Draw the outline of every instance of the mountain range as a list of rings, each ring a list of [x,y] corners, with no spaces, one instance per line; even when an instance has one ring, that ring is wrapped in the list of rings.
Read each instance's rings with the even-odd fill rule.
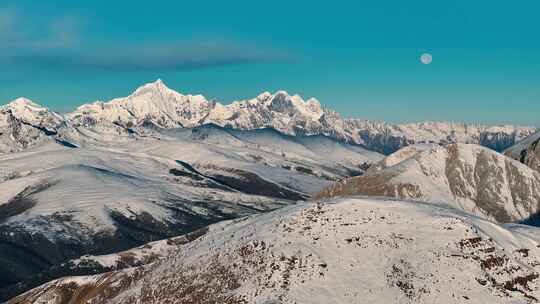
[[[140,87],[127,97],[114,99],[107,102],[96,102],[78,107],[75,111],[61,116],[22,97],[0,108],[0,152],[16,152],[41,142],[47,137],[53,137],[59,140],[78,141],[98,136],[102,139],[121,136],[128,137],[149,135],[156,129],[190,128],[212,123],[227,128],[246,130],[272,128],[286,135],[324,135],[341,141],[354,143],[384,154],[390,154],[407,145],[423,143],[473,143],[482,145],[498,151],[503,151],[533,133],[536,129],[529,127],[503,126],[486,126],[473,124],[438,122],[394,124],[364,120],[342,118],[337,112],[323,107],[319,101],[313,98],[306,101],[297,95],[290,95],[284,91],[279,91],[274,94],[265,92],[253,99],[233,102],[227,106],[213,100],[209,101],[202,95],[184,95],[169,88],[160,80]]]
[[[169,303],[181,298],[184,303],[376,303],[458,302],[485,303],[535,303],[539,298],[540,232],[539,227],[540,189],[538,142],[540,135],[534,128],[438,122],[398,124],[343,118],[314,99],[306,100],[283,91],[225,105],[198,95],[182,95],[158,81],[142,86],[126,97],[83,105],[63,116],[22,97],[0,107],[0,301],[11,303]]]

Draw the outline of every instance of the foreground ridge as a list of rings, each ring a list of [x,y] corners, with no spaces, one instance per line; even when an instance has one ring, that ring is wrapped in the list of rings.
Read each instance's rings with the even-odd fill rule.
[[[482,303],[536,303],[540,297],[539,273],[540,269],[540,233],[538,229],[519,225],[503,226],[452,210],[419,203],[359,198],[347,198],[324,203],[309,203],[294,207],[289,207],[264,215],[212,225],[206,234],[182,247],[162,262],[96,276],[64,278],[44,285],[8,302],[12,304],[25,303],[164,303],[171,301],[206,303],[359,303],[455,303],[459,302]]]

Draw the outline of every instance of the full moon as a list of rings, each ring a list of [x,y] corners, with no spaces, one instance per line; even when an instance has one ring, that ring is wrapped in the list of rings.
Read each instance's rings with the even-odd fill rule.
[[[420,59],[423,64],[427,65],[431,64],[433,60],[432,55],[428,53],[425,53],[421,55]]]

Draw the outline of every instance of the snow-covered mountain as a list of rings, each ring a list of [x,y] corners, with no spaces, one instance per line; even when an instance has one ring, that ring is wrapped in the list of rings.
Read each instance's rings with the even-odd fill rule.
[[[52,279],[67,275],[86,275],[146,264],[175,250],[175,246],[167,243],[152,243],[159,252],[147,247],[124,251],[144,244],[196,231],[216,222],[267,212],[304,201],[336,182],[364,174],[369,169],[367,185],[377,185],[367,194],[388,195],[389,177],[404,177],[406,186],[398,185],[394,196],[426,200],[452,205],[485,217],[503,221],[522,219],[538,210],[538,174],[490,150],[476,146],[443,146],[453,142],[477,143],[496,149],[502,149],[531,133],[533,128],[495,127],[434,122],[398,125],[342,118],[338,113],[325,108],[315,99],[304,100],[283,91],[262,94],[255,98],[224,105],[197,95],[184,95],[166,87],[162,80],[143,86],[127,97],[84,105],[64,117],[26,99],[18,99],[0,108],[0,302]],[[385,158],[380,152],[387,153],[408,146]],[[405,159],[423,159],[416,165]],[[408,174],[415,180],[408,185]]]
[[[40,106],[25,98],[20,98],[0,107],[0,153],[4,153],[15,152],[23,150],[49,140],[51,136],[56,135],[59,129],[65,125],[65,121],[60,115]]]
[[[102,304],[135,303],[381,303],[537,303],[540,298],[540,229],[517,225],[502,226],[458,211],[420,203],[353,198],[346,198],[327,203],[311,203],[282,209],[268,214],[211,225],[205,235],[182,246],[165,260],[125,270],[84,277],[68,277],[48,283],[11,300],[9,304],[36,303],[98,303]]]
[[[362,174],[369,165],[382,159],[382,155],[355,145],[346,144],[324,136],[286,136],[272,129],[246,131],[225,129],[215,125],[205,125],[201,127],[164,130],[156,137],[139,137],[109,146],[84,142],[65,141],[62,145],[55,141],[17,153],[0,155],[0,298],[5,298],[19,291],[52,278],[50,274],[90,274],[94,270],[61,267],[62,263],[86,254],[98,255],[114,253],[152,241],[172,237],[196,230],[215,222],[267,211],[308,199],[312,194],[342,178]]]
[[[540,212],[540,174],[524,165],[492,150],[477,145],[465,144],[452,144],[445,146],[411,146],[397,152],[376,165],[366,174],[339,182],[324,190],[319,196],[328,197],[361,194],[375,196],[383,196],[414,200],[446,205],[486,218],[502,222],[525,220]]]
[[[432,122],[401,124],[396,125],[355,119],[344,119],[336,112],[322,106],[320,102],[313,98],[306,100],[297,95],[290,95],[284,91],[279,91],[273,94],[266,92],[252,99],[233,102],[227,106],[215,101],[210,101],[200,95],[183,95],[167,87],[162,81],[158,81],[141,86],[127,97],[114,99],[108,102],[97,102],[83,105],[65,116],[70,126],[68,133],[73,134],[74,128],[78,133],[95,132],[112,136],[125,136],[135,133],[146,133],[147,129],[162,128],[196,127],[205,124],[214,124],[224,127],[245,130],[271,128],[288,135],[325,135],[343,141],[352,142],[381,153],[389,154],[407,145],[418,143],[475,143],[500,151],[505,149],[533,133],[535,129],[526,127],[502,126],[487,126],[458,123]]]
[[[540,172],[540,132],[537,132],[529,137],[508,149],[503,153],[506,155],[523,163],[536,170]]]
[[[355,140],[376,151],[386,154],[390,154],[405,146],[415,144],[437,144],[460,143],[478,144],[489,148],[499,152],[532,134],[535,130],[535,128],[508,126],[487,126],[475,124],[440,122],[428,122],[401,124],[393,125],[384,123],[378,124],[369,121],[349,120],[346,122],[351,125],[348,129],[353,129],[352,134],[358,134],[359,138]]]
[[[190,95],[183,95],[166,87],[162,80],[155,81],[157,82],[147,84],[137,89],[134,93],[127,97],[114,99],[108,102],[97,102],[90,104],[86,104],[81,106],[67,116],[74,126],[83,126],[94,125],[102,123],[115,123],[129,128],[144,123],[152,123],[158,126],[165,128],[192,127],[200,125],[208,115],[212,107],[212,103],[208,102],[203,96],[199,95],[194,96]]]

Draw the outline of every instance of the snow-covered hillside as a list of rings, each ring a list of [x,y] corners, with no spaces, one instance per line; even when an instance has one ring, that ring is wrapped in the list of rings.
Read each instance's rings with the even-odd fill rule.
[[[523,163],[536,170],[540,172],[540,132],[537,132],[524,140],[506,150],[504,154]]]
[[[534,129],[509,126],[491,127],[477,125],[431,122],[398,125],[343,118],[314,99],[306,100],[283,91],[262,94],[255,98],[224,105],[197,95],[183,95],[169,88],[161,80],[143,86],[127,97],[84,105],[63,117],[22,97],[0,108],[0,302],[52,279],[68,275],[86,275],[146,264],[175,250],[178,244],[158,242],[150,247],[136,248],[144,244],[196,231],[216,222],[267,212],[307,200],[327,187],[328,195],[358,193],[358,180],[362,193],[408,198],[453,206],[484,217],[504,222],[524,219],[539,210],[539,174],[491,150],[475,145],[453,145],[448,143],[477,143],[499,151],[532,133]],[[329,187],[342,179],[348,182]],[[383,156],[399,149],[394,155]]]
[[[60,264],[85,254],[106,254],[128,249],[152,241],[175,236],[196,230],[215,222],[267,211],[307,199],[314,193],[340,179],[361,174],[369,165],[382,159],[382,155],[323,136],[309,137],[291,137],[272,130],[241,131],[207,125],[192,129],[172,129],[160,134],[160,138],[144,137],[116,142],[108,147],[101,144],[93,146],[92,141],[68,142],[62,145],[54,141],[17,153],[0,155],[0,279],[0,297],[11,295],[32,282],[43,283],[39,279],[52,278],[42,273],[70,274],[71,269],[62,268],[57,272]]]
[[[214,124],[224,127],[242,130],[251,130],[265,128],[271,128],[288,135],[324,135],[342,141],[350,142],[361,145],[371,150],[386,154],[394,152],[407,145],[423,143],[445,144],[457,142],[462,143],[476,143],[500,152],[533,133],[535,128],[508,126],[485,126],[473,124],[434,122],[395,124],[354,119],[344,119],[336,112],[322,106],[320,102],[313,98],[306,100],[297,95],[291,95],[284,91],[273,93],[265,92],[252,99],[237,101],[225,105],[200,95],[184,95],[169,88],[160,80],[144,85],[134,91],[131,95],[106,102],[100,101],[80,106],[73,112],[66,115],[67,126],[54,136],[61,139],[67,137],[82,140],[97,139],[118,140],[132,137],[154,135],[152,131],[159,128],[166,129],[185,127],[190,128],[207,124]],[[0,137],[0,145],[9,145],[4,142]],[[0,152],[13,150],[3,148]]]
[[[356,194],[402,198],[448,205],[476,215],[501,222],[508,222],[528,219],[540,211],[540,174],[526,166],[489,149],[477,145],[463,144],[452,144],[447,146],[417,147],[408,147],[395,153],[376,165],[365,175],[344,180],[325,189],[319,196],[328,197]]]
[[[33,303],[101,303],[310,303],[537,303],[540,298],[540,229],[517,225],[503,226],[462,213],[454,209],[447,209],[428,204],[357,198],[347,198],[325,203],[311,203],[282,209],[263,215],[212,225],[204,236],[182,246],[165,260],[139,267],[87,277],[69,277],[48,283],[8,302],[12,304]]]
[[[8,291],[6,295],[12,297],[41,284],[65,276],[84,275],[104,273],[149,264],[166,258],[179,250],[181,246],[190,242],[205,234],[209,229],[205,227],[193,232],[180,236],[147,243],[141,246],[127,250],[104,255],[85,255],[60,264],[55,265],[35,274],[30,278],[19,283]]]

